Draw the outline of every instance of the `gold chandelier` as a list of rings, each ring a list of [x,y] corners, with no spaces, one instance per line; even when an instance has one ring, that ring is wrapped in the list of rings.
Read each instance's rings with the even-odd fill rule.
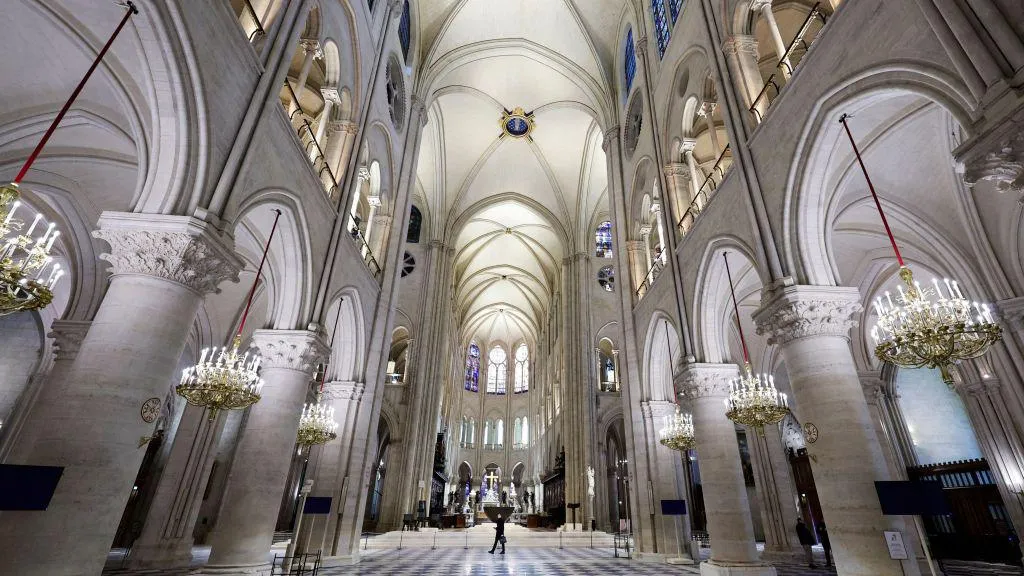
[[[337,438],[338,423],[334,420],[334,407],[323,403],[319,393],[315,402],[306,404],[301,415],[297,438],[297,443],[303,446],[309,446],[327,443]]]
[[[36,214],[31,224],[25,231],[25,223],[14,216],[21,205],[18,184],[0,186],[0,273],[0,316],[23,311],[39,310],[52,303],[54,286],[64,273],[59,263],[55,262],[50,253],[54,243],[60,235],[53,223],[47,225],[40,214]]]
[[[661,444],[673,450],[682,452],[694,448],[696,444],[692,414],[683,414],[677,404],[674,416],[665,416],[665,425],[659,432]]]
[[[0,316],[18,312],[43,309],[53,300],[53,288],[64,272],[49,253],[60,234],[55,228],[55,224],[42,222],[42,215],[37,213],[31,225],[23,232],[24,222],[13,217],[21,205],[19,185],[107,52],[130,18],[139,12],[134,4],[129,1],[124,4],[127,9],[119,24],[95,58],[93,62],[23,165],[11,184],[0,186],[0,264]],[[37,237],[33,237],[38,229],[42,233]]]
[[[741,322],[727,255],[723,253],[732,300],[744,356],[744,373],[737,379],[731,382],[729,395],[725,402],[727,410],[726,416],[734,422],[763,431],[764,426],[778,424],[789,412],[787,395],[778,392],[774,384],[774,377],[770,375],[753,373],[750,362],[748,349]]]
[[[275,209],[276,215],[272,229],[266,243],[258,270],[248,297],[248,301],[239,326],[230,347],[203,349],[198,364],[184,370],[180,384],[175,387],[176,392],[190,404],[208,409],[210,421],[214,419],[219,411],[247,408],[260,400],[263,382],[259,375],[261,358],[258,352],[239,353],[243,331],[278,222],[282,212]]]
[[[904,285],[897,285],[898,294],[895,298],[888,292],[873,303],[879,318],[871,333],[876,345],[875,354],[881,361],[908,368],[930,367],[940,369],[944,382],[953,386],[952,365],[957,362],[979,357],[1002,338],[1002,328],[994,321],[988,304],[973,302],[964,297],[957,280],[944,279],[941,283],[933,278],[931,287],[922,287],[913,277],[901,254],[851,132],[847,123],[848,115],[844,114],[840,118],[866,181],[899,265],[899,275]]]

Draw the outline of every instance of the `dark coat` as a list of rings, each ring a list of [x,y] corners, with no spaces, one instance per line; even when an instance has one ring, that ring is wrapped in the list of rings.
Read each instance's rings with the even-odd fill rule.
[[[819,540],[825,549],[831,549],[828,533],[825,524],[822,523],[817,525],[817,532]]]
[[[496,532],[496,536],[504,536],[504,530],[505,520],[502,518],[498,518],[496,521],[496,526],[495,528]]]
[[[813,545],[816,543],[813,535],[808,527],[803,523],[797,523],[796,528],[797,535],[801,545]]]

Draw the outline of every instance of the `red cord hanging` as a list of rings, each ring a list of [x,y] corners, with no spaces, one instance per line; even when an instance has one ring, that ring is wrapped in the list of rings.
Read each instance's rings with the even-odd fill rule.
[[[843,126],[853,148],[856,158],[865,178],[884,227],[893,249],[898,262],[901,268],[905,266],[902,256],[883,210],[876,192],[860,153],[847,122],[849,114],[843,114],[839,120]]]
[[[50,125],[42,138],[24,164],[13,182],[15,185],[20,183],[45,146],[59,124],[79,95],[87,82],[113,43],[132,16],[138,14],[138,10],[133,2],[127,0],[125,4],[127,10],[122,20],[96,57],[88,70]]]
[[[280,209],[273,209],[276,214],[273,226],[265,245],[261,261],[251,289],[249,293],[247,302],[236,336],[240,338],[242,334],[252,303],[256,289],[260,280],[263,268],[267,258],[271,242],[274,236],[279,219],[282,213]]]
[[[738,305],[735,294],[731,272],[728,261],[728,253],[723,251],[723,256],[727,273],[733,305],[742,346],[745,364],[749,365],[750,362],[748,349],[739,314]]]

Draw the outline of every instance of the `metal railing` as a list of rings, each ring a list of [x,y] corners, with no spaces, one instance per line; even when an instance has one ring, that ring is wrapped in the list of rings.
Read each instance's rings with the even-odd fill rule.
[[[474,442],[460,442],[460,447],[464,449],[474,449],[476,446]]]
[[[764,86],[754,99],[749,109],[758,123],[762,122],[766,113],[772,102],[781,92],[780,79],[784,80],[793,74],[795,68],[809,48],[814,39],[808,42],[805,38],[812,24],[817,18],[821,23],[823,28],[827,21],[820,2],[815,4],[784,53],[776,67],[777,71],[772,73],[766,81]],[[798,48],[802,48],[799,59],[797,59]]]
[[[316,576],[319,572],[321,561],[321,550],[314,553],[296,554],[293,556],[284,556],[275,554],[271,568],[271,576]]]
[[[249,43],[253,43],[258,39],[266,35],[266,33],[259,18],[256,13],[254,8],[249,0],[243,0],[243,13],[239,15],[239,20],[243,27],[243,29],[245,25],[242,19],[247,13],[252,22],[254,29],[248,36]]]
[[[639,287],[637,288],[636,293],[638,298],[643,298],[645,294],[649,291],[665,266],[660,257],[657,257],[651,267],[645,275]]]
[[[492,451],[503,451],[504,447],[503,443],[499,443],[495,444],[484,444],[483,447],[485,450]]]
[[[350,228],[349,234],[363,258],[364,263],[367,267],[375,279],[380,280],[382,270],[375,258],[361,231],[357,228]]]
[[[515,451],[520,451],[527,450],[529,445],[526,443],[514,443],[512,449]]]
[[[685,236],[693,226],[698,216],[705,208],[714,192],[725,177],[731,162],[726,167],[726,160],[732,159],[730,145],[726,145],[706,178],[677,225],[680,237]]]

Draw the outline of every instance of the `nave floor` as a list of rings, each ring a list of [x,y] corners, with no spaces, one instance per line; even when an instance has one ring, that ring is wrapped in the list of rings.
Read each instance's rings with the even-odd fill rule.
[[[362,575],[428,576],[536,576],[599,575],[603,576],[626,575],[655,576],[699,574],[697,567],[672,566],[660,563],[650,563],[614,557],[612,550],[580,548],[516,548],[509,546],[506,556],[487,554],[487,548],[461,549],[437,549],[369,550],[363,553],[360,564],[353,567],[324,568],[320,572],[321,576]],[[805,567],[777,565],[778,576],[824,576],[836,574],[834,569],[809,570]]]

